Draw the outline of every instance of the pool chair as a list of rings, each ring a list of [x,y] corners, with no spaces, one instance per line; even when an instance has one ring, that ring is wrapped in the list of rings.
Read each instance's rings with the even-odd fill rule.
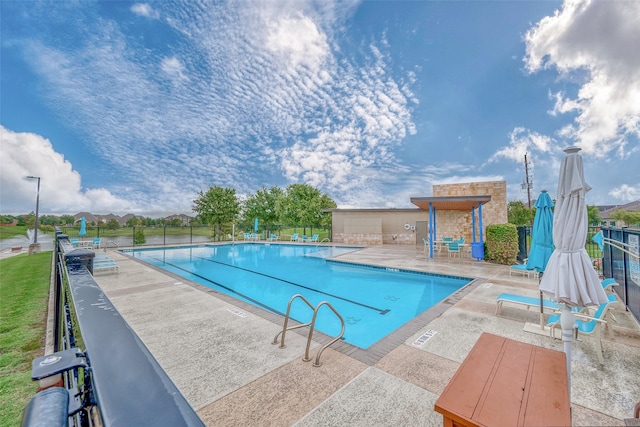
[[[510,277],[512,277],[512,273],[515,272],[524,275],[526,275],[528,279],[530,277],[537,278],[539,277],[539,273],[537,270],[533,269],[527,269],[526,266],[527,260],[525,259],[523,264],[519,264],[511,265],[509,271]]]
[[[534,307],[539,310],[540,304],[540,297],[532,297],[506,293],[503,293],[498,296],[496,300],[497,304],[496,310],[496,314],[498,314],[502,308],[503,303],[509,303],[521,305],[525,306],[528,309]],[[560,309],[560,305],[553,301],[547,299],[543,299],[543,308],[548,310],[555,311]]]
[[[265,240],[270,241],[278,241],[279,239],[279,237],[278,236],[274,234],[270,234],[270,236]]]
[[[291,236],[290,241],[294,242],[298,241],[298,238],[299,234],[297,233],[295,233]]]
[[[74,247],[78,247],[79,245],[79,239],[75,238],[71,238],[70,241],[70,242]]]
[[[302,239],[303,242],[310,242],[310,243],[314,242],[318,242],[319,234],[315,234],[310,238],[306,237],[308,236],[303,236]]]
[[[449,257],[455,256],[457,254],[460,258],[460,247],[458,242],[457,241],[453,241],[449,243],[448,242],[447,247]]]
[[[606,326],[606,322],[605,318],[612,301],[600,305],[593,316],[586,316],[581,313],[573,313],[576,318],[574,328],[577,340],[578,333],[594,336],[599,362],[602,366],[604,364],[604,360],[602,351],[601,334],[602,334],[601,330],[603,326]],[[555,330],[560,328],[560,314],[551,315],[547,324],[550,328],[550,336],[553,338],[560,338],[560,334],[556,337]]]
[[[94,238],[92,243],[91,245],[91,249],[99,249],[100,247],[101,242],[101,238]]]
[[[110,259],[106,259],[97,262],[94,260],[93,270],[94,274],[105,272],[119,272],[119,268],[118,264],[114,261]]]

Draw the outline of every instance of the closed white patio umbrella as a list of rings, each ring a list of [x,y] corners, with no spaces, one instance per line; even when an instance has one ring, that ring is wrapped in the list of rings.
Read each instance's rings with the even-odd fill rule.
[[[570,307],[581,307],[596,306],[609,302],[585,247],[588,225],[588,219],[585,196],[591,188],[585,181],[582,158],[579,152],[580,148],[572,147],[565,150],[567,154],[563,160],[560,168],[556,203],[554,212],[553,231],[553,240],[555,247],[546,267],[544,275],[540,283],[540,290],[553,300],[564,304],[561,315],[562,338],[567,360],[567,368],[569,383],[569,396],[571,396],[571,347],[575,320]]]

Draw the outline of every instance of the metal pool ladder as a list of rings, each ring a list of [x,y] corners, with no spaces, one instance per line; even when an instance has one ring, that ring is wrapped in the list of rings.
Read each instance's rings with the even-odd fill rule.
[[[328,343],[321,347],[317,353],[315,361],[312,366],[317,367],[321,366],[320,357],[323,351],[328,347],[340,339],[344,336],[345,324],[342,317],[329,302],[325,301],[320,302],[315,308],[302,294],[297,294],[292,296],[288,304],[283,327],[283,330],[274,337],[272,344],[277,344],[279,336],[282,334],[279,348],[285,348],[285,336],[287,331],[304,327],[311,325],[307,341],[305,353],[303,361],[307,362],[311,360],[309,354],[310,346],[315,326],[315,323],[318,311],[324,305],[331,309],[341,322],[341,333]],[[313,310],[313,315],[311,321],[303,324],[287,327],[290,316],[291,305],[296,298],[300,298],[309,308]]]

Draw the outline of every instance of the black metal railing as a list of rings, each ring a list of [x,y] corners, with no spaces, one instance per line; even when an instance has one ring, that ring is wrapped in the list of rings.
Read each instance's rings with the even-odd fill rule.
[[[130,327],[92,277],[94,252],[73,247],[66,236],[58,230],[55,248],[55,324],[54,352],[37,359],[33,362],[32,378],[39,380],[42,389],[33,398],[25,410],[23,426],[27,427],[32,425],[113,426],[151,425],[156,426],[204,426],[202,421],[140,339]],[[60,413],[60,408],[67,408],[66,412]],[[58,414],[51,419],[52,412]]]
[[[101,238],[100,247],[111,249],[119,247],[146,246],[160,246],[190,244],[200,244],[213,242],[242,241],[244,232],[256,233],[253,227],[237,227],[182,226],[160,226],[151,227],[143,226],[111,228],[104,226],[86,226],[86,235],[79,236],[79,227],[62,227],[61,231],[70,237],[79,239],[81,243],[88,243],[95,238]],[[266,229],[262,228],[257,232],[261,240],[265,240],[273,233],[282,240],[288,240],[291,234],[297,233],[301,236],[305,233],[309,236],[319,233],[319,240],[326,238],[331,239],[331,227],[315,226],[272,225]]]
[[[603,227],[602,229],[604,240],[604,255],[602,260],[604,276],[614,278],[619,285],[614,288],[616,292],[636,320],[640,321],[640,263],[639,259],[640,235],[640,229],[636,229],[609,227]]]

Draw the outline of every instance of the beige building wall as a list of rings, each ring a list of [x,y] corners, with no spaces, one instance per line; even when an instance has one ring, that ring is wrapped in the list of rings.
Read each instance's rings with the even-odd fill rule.
[[[353,209],[333,211],[332,222],[332,241],[338,243],[361,245],[396,244],[416,244],[416,232],[415,228],[417,221],[428,221],[428,213],[420,209]],[[405,229],[408,223],[410,229]]]
[[[492,224],[502,224],[508,222],[507,211],[507,196],[506,181],[492,181],[485,182],[433,185],[433,197],[474,196],[491,195],[491,201],[482,205],[483,229],[483,239],[486,235],[486,226]],[[437,238],[448,237],[458,238],[464,237],[466,242],[472,242],[472,211],[454,211],[436,210],[436,216]],[[476,226],[479,227],[478,216],[478,209],[476,209]],[[480,231],[476,228],[476,237],[478,240]]]
[[[357,245],[399,244],[422,245],[421,238],[427,236],[429,212],[415,207],[415,209],[332,209],[332,242]],[[433,185],[433,197],[462,196],[491,196],[491,201],[482,205],[483,221],[483,237],[486,237],[486,225],[507,223],[507,204],[506,181],[482,182]],[[437,238],[448,237],[460,238],[464,237],[466,242],[472,242],[472,224],[471,211],[436,210]],[[478,221],[478,212],[476,208],[476,221]],[[477,239],[479,231],[477,228]]]

